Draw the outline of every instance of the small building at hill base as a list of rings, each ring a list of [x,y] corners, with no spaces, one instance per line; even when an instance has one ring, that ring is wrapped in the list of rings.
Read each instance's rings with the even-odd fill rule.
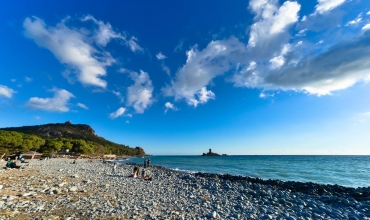
[[[28,151],[30,152],[23,153],[19,156],[22,157],[25,159],[40,159],[42,155],[42,154],[35,151]]]
[[[104,155],[103,158],[108,158],[112,159],[116,158],[116,155],[115,154],[112,154],[108,155]]]

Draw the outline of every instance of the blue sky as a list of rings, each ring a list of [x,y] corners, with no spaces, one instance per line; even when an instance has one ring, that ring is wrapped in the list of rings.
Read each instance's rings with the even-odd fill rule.
[[[144,148],[147,153],[156,155],[201,154],[211,148],[217,153],[243,154],[370,154],[370,84],[370,4],[365,0],[339,0],[295,1],[252,0],[248,1],[150,1],[65,1],[61,2],[41,1],[7,1],[0,3],[0,49],[0,127],[6,127],[52,123],[61,123],[70,120],[74,123],[91,125],[98,135],[115,142]]]

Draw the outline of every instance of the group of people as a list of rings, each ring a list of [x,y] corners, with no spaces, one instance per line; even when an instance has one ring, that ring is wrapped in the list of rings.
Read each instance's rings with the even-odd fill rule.
[[[17,166],[15,161],[13,160],[8,160],[7,164],[6,162],[6,167],[9,168],[15,168],[19,169],[20,167],[21,166]]]
[[[144,168],[151,166],[150,165],[150,159],[146,160],[144,160]]]
[[[150,166],[150,159],[146,160],[144,160],[144,164],[143,169],[142,168],[140,173],[140,167],[138,165],[133,167],[133,174],[128,177],[139,178],[140,176],[141,173],[141,178],[145,180],[152,180],[153,176],[150,170],[148,170],[144,169]],[[117,170],[117,163],[114,163],[112,167],[112,171],[111,174],[114,175],[116,174]]]
[[[153,177],[151,171],[149,170],[145,170],[144,167],[141,171],[141,178],[145,180],[151,181]],[[140,167],[136,166],[133,169],[133,173],[132,177],[134,178],[138,178],[140,173]]]

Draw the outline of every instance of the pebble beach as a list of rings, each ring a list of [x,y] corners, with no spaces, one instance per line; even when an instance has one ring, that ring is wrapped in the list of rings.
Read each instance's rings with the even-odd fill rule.
[[[186,173],[155,166],[147,168],[153,175],[153,181],[129,177],[132,173],[135,164],[120,164],[114,171],[112,163],[104,163],[100,160],[78,159],[75,165],[72,159],[52,159],[48,160],[34,160],[22,165],[22,169],[0,169],[0,219],[63,219],[67,220],[82,219],[220,219],[370,219],[370,187],[354,188],[348,188],[335,185],[323,185],[311,183],[285,182],[277,180],[266,180],[237,176],[200,173]]]

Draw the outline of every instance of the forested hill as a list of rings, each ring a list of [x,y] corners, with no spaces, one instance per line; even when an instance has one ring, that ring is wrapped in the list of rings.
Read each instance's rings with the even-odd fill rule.
[[[6,148],[9,152],[13,152],[16,150],[30,150],[33,148],[28,146],[28,149],[24,149],[26,144],[25,140],[30,140],[30,135],[34,136],[35,135],[45,140],[45,143],[39,147],[40,150],[49,151],[49,155],[52,150],[59,151],[65,149],[81,153],[86,153],[95,154],[100,153],[124,155],[136,155],[141,156],[146,154],[143,149],[139,147],[133,148],[125,145],[114,143],[96,135],[94,130],[89,125],[83,124],[73,124],[69,122],[64,123],[48,124],[41,125],[17,127],[0,128],[4,132],[0,132],[0,148]],[[10,142],[8,141],[16,139],[24,139],[16,141]],[[32,150],[38,150],[37,148]]]

